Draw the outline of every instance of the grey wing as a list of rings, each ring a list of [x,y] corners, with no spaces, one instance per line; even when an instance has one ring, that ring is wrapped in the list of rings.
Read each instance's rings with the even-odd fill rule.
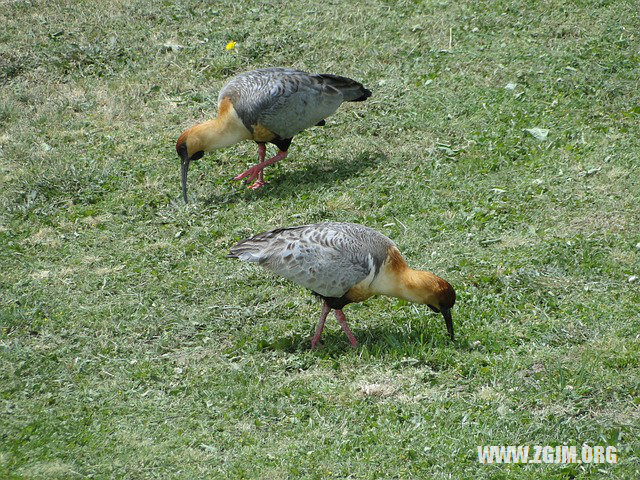
[[[370,276],[372,280],[383,260],[380,256],[381,248],[377,253],[361,243],[360,238],[353,237],[345,227],[352,224],[337,224],[310,225],[276,230],[264,233],[243,241],[232,248],[230,256],[254,262],[325,297],[341,297],[352,287]],[[386,246],[383,251],[386,257]]]
[[[336,111],[344,99],[343,94],[336,88],[323,81],[321,76],[308,74],[297,70],[277,68],[252,71],[236,76],[220,91],[219,100],[225,97],[230,98],[238,114],[247,128],[251,130],[255,124],[261,124],[281,138],[291,138],[302,130],[315,125]]]

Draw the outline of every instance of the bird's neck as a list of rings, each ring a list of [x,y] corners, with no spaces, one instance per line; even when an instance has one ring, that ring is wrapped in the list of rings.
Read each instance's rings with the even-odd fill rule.
[[[438,293],[442,279],[431,272],[411,269],[406,263],[397,249],[392,248],[388,254],[388,258],[382,268],[380,273],[371,285],[374,294],[380,294],[403,299],[412,302],[437,305]]]
[[[251,134],[242,122],[229,101],[226,99],[219,105],[218,116],[212,120],[193,126],[188,135],[199,145],[189,149],[195,151],[209,151],[215,149],[227,147],[244,140],[251,138]]]
[[[398,278],[397,297],[413,302],[436,305],[438,304],[438,293],[441,278],[428,271],[415,270],[408,268]]]

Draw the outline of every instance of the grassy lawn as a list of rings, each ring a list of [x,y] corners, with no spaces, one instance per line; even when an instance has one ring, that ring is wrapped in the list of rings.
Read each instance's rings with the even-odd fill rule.
[[[640,19],[637,1],[337,1],[313,2],[30,1],[14,0],[0,3],[0,475],[12,479],[136,478],[581,479],[640,477]],[[308,348],[321,305],[303,289],[251,265],[225,259],[229,247],[245,236],[275,227],[325,221],[355,221],[380,230],[396,242],[412,267],[432,270],[455,286],[459,298],[452,312],[458,340],[449,342],[442,318],[423,307],[384,297],[345,309],[360,346],[354,350],[332,317],[317,352]],[[257,160],[255,144],[249,142],[205,155],[189,172],[190,205],[182,204],[175,140],[184,129],[215,114],[218,89],[235,73],[264,66],[291,66],[309,71],[342,74],[363,82],[374,94],[367,102],[343,105],[324,128],[312,128],[295,137],[288,159],[265,171],[269,185],[255,193],[229,179]],[[578,445],[615,445],[618,464],[480,465],[477,445]],[[530,128],[548,129],[547,138],[535,139]]]

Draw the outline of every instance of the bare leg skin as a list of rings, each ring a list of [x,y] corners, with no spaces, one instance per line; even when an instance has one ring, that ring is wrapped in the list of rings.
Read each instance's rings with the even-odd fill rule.
[[[324,326],[327,317],[331,309],[326,302],[323,302],[321,314],[315,333],[311,340],[311,349],[315,349],[320,339]]]
[[[342,310],[335,310],[334,313],[343,330],[347,336],[350,342],[352,347],[357,347],[357,340],[348,326],[346,322],[346,318]]]

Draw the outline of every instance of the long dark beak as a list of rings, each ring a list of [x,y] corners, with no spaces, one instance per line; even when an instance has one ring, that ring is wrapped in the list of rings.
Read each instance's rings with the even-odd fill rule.
[[[188,202],[187,191],[187,176],[190,160],[186,155],[181,158],[181,168],[182,184],[182,188],[183,198],[186,204]]]
[[[450,309],[444,310],[444,308],[441,312],[445,320],[447,330],[450,337],[453,342],[454,339],[454,335],[453,324]]]

